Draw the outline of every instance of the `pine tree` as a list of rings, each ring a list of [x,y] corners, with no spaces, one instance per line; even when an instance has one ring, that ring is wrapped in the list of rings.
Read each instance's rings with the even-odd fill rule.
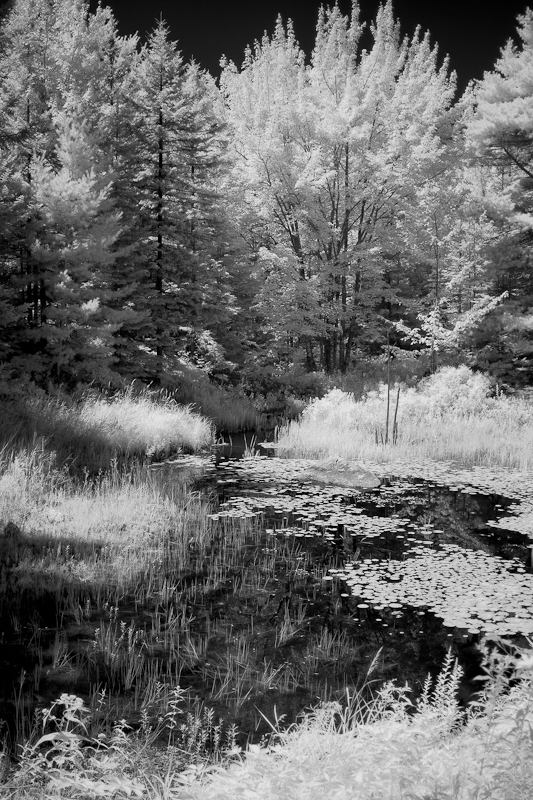
[[[185,65],[175,43],[170,41],[166,25],[161,21],[149,38],[137,71],[137,124],[140,140],[140,163],[136,183],[138,202],[136,233],[137,237],[136,254],[149,266],[150,284],[144,287],[144,298],[152,325],[145,344],[154,357],[152,377],[160,381],[168,357],[178,349],[183,333],[191,327],[201,329],[213,322],[213,310],[224,294],[227,301],[232,302],[227,287],[223,215],[218,211],[221,204],[217,183],[221,186],[222,155],[225,147],[220,123],[214,110],[215,92],[206,75],[194,65]]]
[[[26,251],[25,222],[27,197],[24,183],[13,168],[12,155],[5,145],[0,149],[2,164],[0,171],[0,384],[24,373],[21,363],[21,346],[26,328],[27,307],[26,302],[26,286],[25,275],[21,275],[22,253]],[[5,141],[0,130],[0,141]]]
[[[50,43],[53,24],[53,8],[44,0],[17,0],[4,20],[0,33],[0,105],[2,112],[3,153],[6,166],[5,179],[7,183],[18,185],[21,196],[25,198],[26,216],[23,229],[14,224],[17,234],[9,241],[5,240],[5,248],[10,251],[7,261],[11,265],[7,273],[13,275],[14,258],[17,259],[18,307],[25,310],[27,317],[27,327],[34,332],[41,326],[45,295],[44,277],[39,264],[33,257],[32,246],[35,239],[37,222],[30,210],[31,185],[33,180],[35,159],[52,149],[55,143],[55,134],[50,114],[51,98],[55,88],[55,76],[50,53]],[[19,311],[14,314],[20,319]],[[35,364],[27,371],[32,372]]]
[[[55,40],[60,88],[58,104],[70,118],[78,120],[92,139],[93,145],[91,152],[96,172],[105,177],[105,182],[110,182],[108,201],[112,200],[114,209],[120,214],[120,231],[112,250],[115,256],[113,268],[108,270],[109,303],[115,322],[120,318],[121,323],[113,338],[115,369],[126,378],[143,377],[147,374],[146,353],[143,343],[149,331],[149,315],[143,304],[143,289],[148,270],[140,257],[135,256],[139,223],[137,188],[138,176],[142,162],[137,124],[136,74],[140,61],[138,52],[139,41],[137,36],[123,37],[119,35],[116,19],[110,9],[99,4],[94,13],[89,15],[87,3],[78,1],[74,4],[69,0],[56,0],[58,10]]]
[[[27,324],[20,337],[28,373],[43,381],[51,377],[62,380],[109,380],[114,357],[111,336],[129,315],[112,311],[108,305],[113,299],[110,268],[116,256],[111,255],[120,232],[119,218],[112,201],[111,149],[105,129],[95,122],[98,112],[94,98],[88,100],[87,77],[91,77],[91,92],[98,83],[98,72],[104,63],[98,51],[99,41],[86,3],[60,1],[44,3],[17,0],[3,27],[0,68],[7,78],[1,101],[8,136],[4,139],[13,180],[21,182],[25,205],[23,233],[11,243],[19,252],[20,270],[15,282],[20,284],[19,302],[27,309]]]
[[[476,193],[478,201],[495,228],[494,245],[490,251],[493,294],[507,292],[507,299],[486,321],[474,342],[478,350],[477,357],[482,365],[510,383],[530,382],[533,371],[532,363],[533,339],[530,320],[533,303],[530,262],[533,237],[533,13],[529,8],[518,20],[519,47],[508,41],[495,66],[474,88],[475,109],[465,132],[471,149],[471,171],[476,173]]]
[[[518,17],[518,35],[521,41],[520,50],[510,41],[503,50],[493,72],[485,73],[484,78],[475,89],[476,111],[468,129],[468,134],[477,155],[487,170],[484,192],[486,202],[492,214],[508,221],[514,231],[533,239],[533,11],[528,9],[524,15]],[[490,173],[492,181],[487,181]]]
[[[106,174],[98,174],[94,166],[96,158],[91,156],[92,144],[90,136],[81,125],[77,125],[62,112],[54,118],[58,131],[58,141],[54,153],[55,166],[50,165],[43,157],[35,161],[32,185],[32,207],[39,220],[36,240],[32,247],[32,258],[38,264],[44,287],[40,323],[32,332],[38,345],[42,372],[58,381],[96,380],[105,383],[113,378],[113,335],[120,325],[122,316],[110,310],[108,303],[112,293],[109,278],[110,269],[115,259],[112,249],[120,233],[120,215],[114,210],[110,195],[110,183]]]

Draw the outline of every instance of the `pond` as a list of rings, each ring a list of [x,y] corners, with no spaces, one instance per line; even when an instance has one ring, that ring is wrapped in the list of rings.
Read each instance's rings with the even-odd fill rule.
[[[123,716],[135,727],[143,710],[159,715],[169,703],[167,687],[181,685],[189,712],[200,716],[208,706],[225,726],[236,725],[242,740],[257,740],[270,729],[266,720],[292,722],[305,708],[392,680],[410,684],[415,696],[429,672],[436,675],[450,646],[465,670],[460,700],[469,702],[480,666],[477,644],[482,634],[501,635],[523,645],[533,629],[533,581],[529,540],[518,520],[527,507],[529,480],[482,472],[454,470],[451,465],[395,465],[368,465],[283,459],[250,441],[236,439],[208,457],[176,458],[151,468],[162,487],[187,482],[212,500],[207,545],[184,570],[172,555],[161,567],[157,584],[96,605],[80,596],[79,613],[58,621],[61,598],[42,595],[27,624],[15,631],[9,619],[9,598],[3,593],[3,717],[12,725],[65,690],[91,699],[92,709],[108,722]]]
[[[437,672],[450,646],[465,670],[462,699],[466,702],[473,692],[472,678],[479,673],[479,651],[475,648],[481,634],[507,636],[524,645],[524,637],[533,631],[533,584],[528,537],[512,528],[514,501],[496,491],[499,485],[508,486],[506,477],[475,473],[463,474],[445,464],[433,481],[422,478],[427,466],[411,469],[415,477],[390,476],[382,465],[373,465],[375,472],[349,469],[348,465],[330,464],[320,473],[310,461],[279,459],[259,447],[255,457],[241,458],[243,442],[233,442],[222,451],[201,485],[215,493],[219,507],[211,518],[222,527],[230,520],[253,520],[257,526],[251,544],[254,567],[263,580],[248,588],[253,597],[246,599],[244,584],[234,586],[218,599],[220,616],[231,623],[234,639],[253,641],[253,670],[268,663],[278,676],[268,687],[271,697],[254,693],[254,704],[272,716],[273,705],[290,719],[295,711],[320,699],[340,699],[347,686],[361,687],[366,680],[407,680],[416,692],[429,672]],[[249,609],[252,601],[251,621],[243,618],[243,608]],[[237,721],[246,728],[243,712]],[[469,478],[482,487],[464,483]],[[521,488],[527,494],[527,481]]]

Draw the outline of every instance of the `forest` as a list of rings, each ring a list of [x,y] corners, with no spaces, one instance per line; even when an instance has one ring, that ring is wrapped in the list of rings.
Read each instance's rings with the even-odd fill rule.
[[[275,31],[246,50],[242,66],[223,62],[219,84],[196,63],[184,63],[162,20],[141,47],[138,37],[120,37],[112,10],[101,5],[91,14],[85,2],[17,0],[4,15],[0,33],[2,193],[0,238],[1,386],[22,379],[38,386],[123,386],[134,380],[157,386],[175,386],[185,366],[198,367],[220,386],[239,387],[246,393],[315,391],[322,375],[345,375],[391,357],[399,370],[420,377],[442,364],[465,363],[514,388],[530,383],[530,269],[532,166],[530,91],[527,66],[532,55],[533,17],[529,11],[517,21],[521,47],[507,45],[493,71],[458,98],[453,74],[427,32],[404,38],[390,3],[380,7],[370,27],[360,23],[357,3],[349,20],[335,6],[320,13],[314,50],[307,58],[296,42],[291,24],[278,19]]]
[[[377,7],[372,23],[362,19],[357,0],[346,17],[336,4],[319,10],[313,52],[302,52],[290,20],[278,19],[273,30],[245,49],[240,66],[222,57],[219,78],[185,59],[162,18],[147,37],[123,36],[111,8],[78,0],[9,0],[0,17],[0,793],[11,800],[210,800],[322,800],[530,800],[533,782],[533,403],[533,70],[533,11],[526,9],[492,71],[460,93],[449,61],[423,29],[406,37],[390,0]]]

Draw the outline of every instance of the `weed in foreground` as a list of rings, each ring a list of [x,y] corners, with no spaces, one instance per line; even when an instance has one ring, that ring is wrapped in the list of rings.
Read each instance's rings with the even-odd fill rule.
[[[210,710],[204,708],[189,716],[181,714],[181,690],[172,690],[168,706],[154,730],[145,714],[137,731],[128,733],[124,723],[118,723],[109,736],[91,733],[89,709],[76,696],[64,695],[45,712],[14,768],[4,770],[3,792],[13,800],[52,797],[140,797],[154,800],[229,800],[235,798],[317,800],[325,796],[338,800],[386,797],[395,800],[439,798],[454,800],[529,800],[532,779],[531,738],[533,727],[533,660],[530,650],[514,650],[502,642],[484,646],[484,688],[472,709],[465,715],[456,704],[460,671],[449,653],[435,683],[428,680],[421,698],[413,705],[408,688],[387,684],[369,701],[362,700],[362,694],[349,696],[345,705],[337,702],[323,704],[281,733],[278,719],[269,743],[251,746],[242,754],[235,745],[235,730],[224,731]],[[164,731],[167,743],[154,750],[154,737]]]

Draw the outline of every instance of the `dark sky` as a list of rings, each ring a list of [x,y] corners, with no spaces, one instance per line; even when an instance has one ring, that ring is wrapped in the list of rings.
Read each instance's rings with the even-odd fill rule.
[[[219,58],[224,54],[241,66],[245,45],[261,37],[264,31],[272,31],[277,14],[293,19],[297,39],[308,54],[312,46],[319,0],[103,0],[114,10],[122,33],[139,32],[142,36],[151,28],[161,12],[171,28],[172,38],[178,40],[182,53],[187,59],[193,56],[200,65],[208,69],[215,75],[219,74]],[[491,3],[483,0],[396,0],[393,7],[405,33],[412,34],[417,24],[431,31],[433,41],[439,42],[439,53],[450,55],[452,68],[457,71],[461,90],[471,78],[481,78],[485,70],[491,70],[503,45],[514,33],[516,16],[525,10],[527,3],[521,0]],[[374,18],[379,0],[360,0],[362,19],[369,21]],[[339,0],[343,13],[349,13],[351,0]]]

